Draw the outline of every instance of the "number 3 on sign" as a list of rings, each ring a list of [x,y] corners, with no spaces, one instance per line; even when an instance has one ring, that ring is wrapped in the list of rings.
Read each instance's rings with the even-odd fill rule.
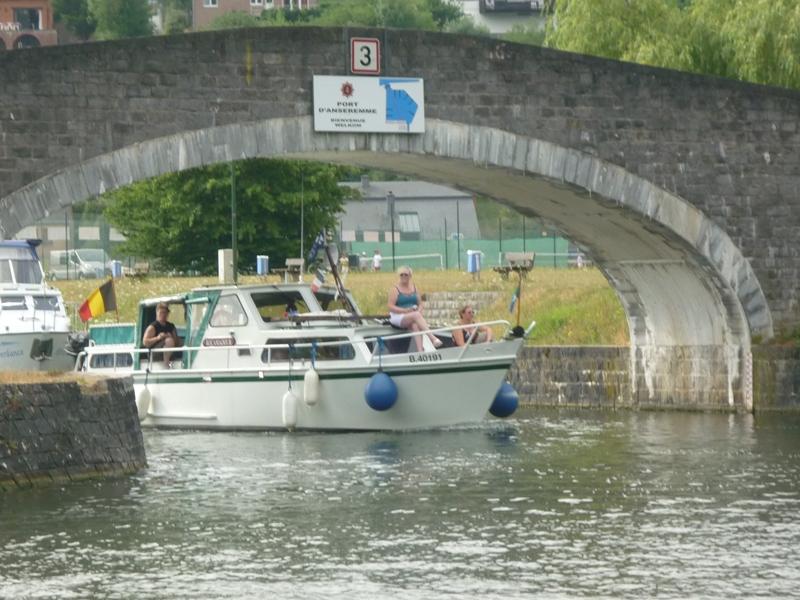
[[[380,74],[380,41],[376,38],[351,38],[351,73],[358,74],[376,75]]]

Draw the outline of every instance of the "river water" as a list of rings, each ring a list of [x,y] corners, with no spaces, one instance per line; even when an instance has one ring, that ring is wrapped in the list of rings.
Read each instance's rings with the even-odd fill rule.
[[[436,432],[335,434],[223,433],[145,431],[149,468],[132,477],[0,494],[0,597],[7,598],[281,598],[414,599],[479,597],[485,599],[544,597],[688,598],[789,597],[800,593],[800,418],[694,414],[524,410],[513,420]]]

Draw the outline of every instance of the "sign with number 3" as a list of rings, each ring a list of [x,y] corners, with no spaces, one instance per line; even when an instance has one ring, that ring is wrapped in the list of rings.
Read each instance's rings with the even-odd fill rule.
[[[380,74],[380,41],[376,38],[351,38],[351,73],[356,74],[361,74],[376,75]]]

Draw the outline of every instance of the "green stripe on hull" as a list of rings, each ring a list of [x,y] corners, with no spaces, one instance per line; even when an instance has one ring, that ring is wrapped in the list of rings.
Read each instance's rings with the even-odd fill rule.
[[[169,376],[165,377],[150,373],[148,382],[156,384],[187,383],[199,383],[204,382],[204,377],[212,377],[212,382],[241,382],[264,381],[303,381],[305,370],[294,370],[290,378],[287,374],[266,374],[262,377],[257,374],[227,375],[223,373],[216,374],[183,376]],[[511,361],[507,365],[501,364],[462,364],[457,367],[421,368],[415,369],[399,368],[401,369],[383,368],[384,372],[393,376],[424,375],[482,371],[492,371],[511,368]],[[320,380],[355,379],[361,378],[366,379],[375,374],[376,370],[360,370],[340,373],[327,373],[319,372]],[[137,384],[144,382],[145,374],[135,374],[134,380]]]

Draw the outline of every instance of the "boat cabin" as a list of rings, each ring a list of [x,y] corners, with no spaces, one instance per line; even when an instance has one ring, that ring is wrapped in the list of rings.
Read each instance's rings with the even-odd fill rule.
[[[346,336],[321,333],[315,336],[309,329],[318,330],[335,323],[340,333],[343,319],[353,321],[351,312],[334,287],[322,286],[315,292],[308,284],[294,284],[208,287],[195,289],[185,294],[147,299],[140,303],[135,335],[135,347],[143,350],[142,339],[146,328],[156,320],[156,306],[162,302],[171,307],[168,320],[175,325],[183,351],[173,351],[161,349],[137,353],[134,359],[134,369],[146,368],[147,364],[163,363],[163,355],[169,352],[173,368],[200,368],[209,358],[197,362],[199,348],[236,350],[235,355],[243,360],[250,355],[261,363],[284,362],[294,359],[310,358],[310,347],[290,348],[295,344],[311,344],[315,339],[328,343],[341,341],[341,347],[324,345],[316,349],[315,360],[333,359],[346,360],[354,357],[355,353]],[[278,348],[260,348],[273,343],[284,347]],[[348,291],[348,301],[358,310]]]

